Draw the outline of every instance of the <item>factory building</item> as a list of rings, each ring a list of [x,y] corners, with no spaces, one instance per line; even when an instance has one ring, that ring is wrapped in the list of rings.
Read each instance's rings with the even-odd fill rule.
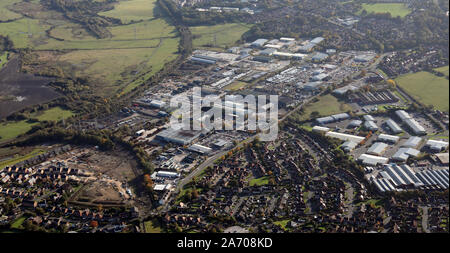
[[[326,124],[339,121],[345,120],[350,118],[350,115],[347,113],[339,113],[341,114],[337,114],[325,117],[319,118],[316,119],[316,122],[320,125]]]
[[[216,61],[209,60],[195,57],[191,57],[190,61],[191,59],[191,61],[205,64],[209,64],[211,65],[216,64]]]
[[[267,48],[265,49],[261,51],[260,50],[260,55],[269,56],[271,56],[276,52],[278,51],[274,48]]]
[[[191,143],[199,137],[202,133],[201,131],[191,130],[183,130],[181,129],[177,130],[172,128],[168,128],[160,132],[156,137],[161,140],[181,145],[186,145]]]
[[[422,138],[415,136],[411,136],[402,146],[404,147],[417,148],[422,141]]]
[[[180,174],[176,172],[168,171],[164,171],[160,170],[162,171],[154,172],[151,176],[152,179],[163,178],[168,178],[172,179],[179,178],[180,176]]]
[[[375,118],[371,115],[364,115],[363,117],[364,121],[372,121],[376,122]]]
[[[281,37],[280,40],[282,42],[288,42],[295,41],[295,38],[293,38]]]
[[[390,129],[393,134],[398,134],[403,132],[403,131],[397,123],[391,119],[389,119],[385,122],[387,126]]]
[[[331,130],[330,129],[330,128],[318,126],[314,126],[312,129],[313,132],[325,133]]]
[[[306,83],[303,87],[303,90],[310,91],[316,91],[320,90],[320,88],[324,86],[324,83],[319,81],[314,81],[316,82],[310,82]]]
[[[188,149],[190,151],[196,152],[202,154],[208,154],[213,150],[210,148],[202,145],[196,144],[191,145]]]
[[[362,123],[364,123],[360,120],[354,120],[350,122],[347,127],[349,128],[353,128],[361,126]]]
[[[447,152],[445,153],[439,153],[435,155],[436,159],[440,162],[440,164],[444,166],[448,166],[449,164],[449,153]]]
[[[318,118],[315,120],[317,124],[321,125],[328,124],[334,122],[334,118],[333,118],[329,116],[325,117]]]
[[[270,57],[265,56],[261,55],[257,55],[259,56],[254,56],[253,59],[255,61],[266,63],[269,63],[273,61],[274,60]]]
[[[327,136],[334,138],[339,139],[343,141],[351,141],[358,144],[362,142],[365,138],[363,137],[358,136],[354,135],[347,134],[335,132],[329,131],[331,132],[327,132],[326,135]]]
[[[384,164],[388,163],[389,159],[385,157],[376,156],[367,154],[363,154],[359,156],[358,161],[360,161],[362,164],[370,166],[376,166],[379,164]]]
[[[357,147],[358,143],[351,141],[347,141],[343,143],[341,147],[345,152],[350,152],[352,151]]]
[[[332,119],[333,117],[335,121],[340,121],[345,120],[350,118],[350,115],[347,113],[339,113],[341,114],[337,114],[331,115]]]
[[[310,41],[310,43],[317,44],[321,43],[324,39],[323,37],[317,37],[313,39]]]
[[[419,135],[425,135],[427,134],[425,129],[414,119],[410,118],[412,119],[407,119],[403,122],[413,131],[414,134]]]
[[[407,120],[405,119],[410,119],[411,117],[406,111],[402,110],[397,110],[395,113],[398,118],[402,121]]]
[[[329,76],[329,75],[325,73],[320,73],[322,74],[315,75],[311,77],[311,81],[316,82],[324,80],[328,78]]]
[[[328,58],[328,54],[319,52],[316,53],[316,54],[312,56],[312,61],[315,62],[320,62],[326,60]]]
[[[305,45],[304,45],[299,48],[299,52],[306,53],[308,53],[312,51],[312,49],[317,45],[313,43],[309,43]]]
[[[448,147],[448,142],[441,141],[435,140],[428,140],[425,145],[427,147],[434,152],[440,152]]]
[[[407,160],[410,156],[417,157],[417,156],[420,152],[420,151],[413,148],[409,148],[403,147],[401,148],[399,148],[397,152],[391,157],[392,160],[402,162],[406,162]]]
[[[406,188],[412,188],[441,189],[448,189],[449,185],[449,174],[448,169],[426,170],[415,173],[408,165],[404,164],[400,165],[394,164],[385,164],[383,168],[384,170],[378,174],[383,178],[371,180],[380,192],[393,191],[397,191]]]
[[[399,136],[390,135],[384,134],[380,134],[377,139],[377,141],[385,142],[394,144],[398,142],[400,138]]]
[[[364,123],[364,127],[368,130],[373,131],[373,132],[378,131],[379,128],[378,127],[374,121],[365,121]]]
[[[388,145],[382,142],[375,142],[367,151],[367,153],[372,155],[381,156],[386,150],[388,146]]]
[[[259,39],[257,40],[252,43],[251,44],[252,47],[255,47],[260,48],[264,46],[264,44],[268,42],[268,40],[266,39]]]
[[[414,134],[419,135],[424,135],[426,134],[426,130],[414,119],[405,111],[403,110],[397,110],[395,113],[398,118],[401,119],[402,122],[407,125],[410,130],[413,131]]]

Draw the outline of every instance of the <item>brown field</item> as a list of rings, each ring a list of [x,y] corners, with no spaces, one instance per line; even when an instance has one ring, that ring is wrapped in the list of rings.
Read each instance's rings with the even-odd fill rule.
[[[47,102],[62,96],[46,85],[50,82],[51,78],[39,77],[30,74],[26,74],[19,72],[19,62],[17,58],[13,58],[8,63],[0,72],[0,119],[29,106],[35,105]]]

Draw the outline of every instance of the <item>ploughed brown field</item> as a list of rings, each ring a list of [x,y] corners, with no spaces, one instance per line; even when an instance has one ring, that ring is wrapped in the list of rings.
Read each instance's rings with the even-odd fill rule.
[[[61,96],[61,95],[46,85],[51,81],[51,78],[39,77],[31,74],[21,73],[19,70],[19,61],[17,56],[9,61],[7,65],[0,70],[0,119],[4,118],[13,113],[30,106],[45,103]]]

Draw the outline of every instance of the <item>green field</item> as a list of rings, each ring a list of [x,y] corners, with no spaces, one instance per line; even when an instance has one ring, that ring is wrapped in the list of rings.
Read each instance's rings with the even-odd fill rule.
[[[8,59],[8,54],[10,53],[5,52],[1,53],[0,51],[0,69],[7,63]]]
[[[0,123],[0,142],[2,142],[16,138],[20,135],[25,133],[32,129],[32,127],[38,124],[37,122],[30,123],[26,120],[21,120],[23,121]],[[58,121],[64,118],[65,119],[69,117],[74,115],[74,113],[70,111],[64,110],[59,107],[54,107],[43,112],[39,112],[35,114],[31,114],[29,118],[35,118],[41,121]]]
[[[75,115],[72,111],[63,109],[60,107],[54,107],[52,108],[47,110],[42,113],[39,113],[35,115],[32,115],[32,117],[37,119],[40,121],[59,121],[63,119],[66,119],[74,115]]]
[[[25,120],[22,120],[22,121],[6,123],[0,123],[0,142],[1,142],[13,139],[19,136],[20,135],[25,133],[32,129],[33,126],[39,124],[37,123],[30,123]]]
[[[190,27],[191,30],[194,37],[193,42],[193,47],[210,47],[221,48],[233,46],[242,36],[246,32],[251,28],[251,25],[235,23],[225,24],[210,26],[200,26]]]
[[[4,35],[8,35],[13,42],[16,48],[26,48],[28,47],[33,48],[34,44],[46,38],[45,35],[46,30],[50,28],[50,25],[46,24],[40,22],[40,20],[27,18],[23,18],[12,22],[4,23],[0,23],[0,34]]]
[[[338,101],[337,98],[329,94],[324,96],[319,97],[319,101],[313,103],[306,106],[304,112],[301,117],[301,120],[305,120],[310,119],[310,114],[315,111],[319,113],[320,116],[326,116],[349,111],[352,109],[348,104]]]
[[[7,7],[15,3],[21,2],[23,0],[1,0],[0,3],[0,21],[6,21],[20,18],[23,16],[9,10]]]
[[[120,0],[113,10],[105,12],[99,14],[104,16],[116,18],[120,19],[123,23],[127,23],[146,20],[150,19],[154,17],[154,12],[155,8],[156,0]]]
[[[12,229],[21,229],[23,228],[22,224],[25,222],[26,218],[27,217],[23,216],[19,218],[12,223],[11,226]]]
[[[93,37],[79,25],[66,25],[55,28],[50,31],[52,38],[47,39],[46,42],[36,46],[35,48],[39,50],[66,49],[80,49],[84,50],[113,49],[146,48],[155,48],[158,46],[160,38],[173,38],[177,36],[175,28],[162,19],[158,19],[150,21],[145,21],[134,24],[110,27],[109,29],[112,35],[112,38],[102,39],[97,39]],[[62,39],[63,41],[56,39]]]
[[[449,67],[448,65],[443,67],[437,68],[434,69],[434,70],[439,72],[443,74],[448,77],[449,75]]]
[[[411,13],[411,11],[405,4],[401,3],[384,3],[368,4],[364,3],[363,2],[362,7],[368,13],[390,13],[392,17],[400,16],[402,18]],[[357,14],[360,14],[362,10],[361,11]]]
[[[289,219],[285,220],[277,221],[273,222],[275,225],[280,226],[283,230],[287,230],[286,229],[287,224],[291,221]]]
[[[247,85],[247,83],[239,81],[235,81],[237,82],[234,82],[224,87],[225,90],[230,91],[235,91],[239,90]]]
[[[146,233],[161,233],[162,231],[161,227],[160,227],[159,223],[155,218],[154,220],[146,221],[144,223]]]
[[[0,162],[0,169],[6,167],[6,166],[10,166],[26,160],[39,155],[45,153],[45,151],[41,149],[35,149],[30,153],[26,155],[22,156],[17,155],[13,158],[3,161]]]
[[[255,178],[251,180],[250,179],[249,185],[252,186],[260,186],[265,185],[269,183],[269,178],[268,176],[264,176],[259,178]]]
[[[426,105],[433,105],[435,109],[438,109],[444,111],[449,111],[449,81],[443,77],[439,77],[432,74],[428,72],[418,72],[416,73],[403,75],[395,79],[398,85],[404,89],[407,93],[422,103]]]
[[[118,93],[123,94],[142,84],[146,80],[160,70],[168,62],[177,58],[180,40],[176,28],[163,18],[155,18],[156,0],[120,0],[112,10],[99,14],[122,20],[123,25],[114,25],[105,28],[112,34],[109,38],[99,39],[95,37],[81,25],[65,18],[59,13],[52,11],[41,11],[15,21],[0,24],[0,34],[9,36],[17,49],[26,48],[37,50],[38,58],[42,65],[59,66],[66,76],[85,78],[94,91],[100,95],[110,97]],[[38,9],[40,1],[32,1],[32,4],[23,4],[14,10],[22,12],[33,8]],[[22,0],[2,0],[0,7],[0,13],[7,11],[5,6]],[[39,71],[39,65],[34,65],[33,71]]]

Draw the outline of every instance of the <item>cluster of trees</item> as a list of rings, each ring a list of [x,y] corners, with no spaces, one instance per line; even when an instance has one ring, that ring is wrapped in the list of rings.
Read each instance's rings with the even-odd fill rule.
[[[69,143],[77,145],[91,145],[98,146],[102,151],[111,150],[115,147],[115,143],[111,140],[107,132],[103,131],[97,131],[93,130],[88,132],[80,132],[72,130],[67,130],[56,126],[53,127],[49,127],[42,129],[37,130],[34,135],[24,141],[16,142],[9,145],[25,146],[29,145],[33,145],[38,143],[49,142],[56,142]]]
[[[110,26],[114,24],[121,24],[121,20],[108,17],[99,16],[97,13],[113,9],[113,4],[117,0],[108,0],[101,2],[86,0],[73,1],[71,0],[42,0],[41,2],[49,7],[53,9],[63,13],[67,18],[81,24],[96,37],[102,39],[111,37],[111,33],[109,31],[106,27]]]
[[[7,36],[0,35],[0,52],[4,51],[8,51],[13,50],[14,46],[14,45],[11,39]]]

